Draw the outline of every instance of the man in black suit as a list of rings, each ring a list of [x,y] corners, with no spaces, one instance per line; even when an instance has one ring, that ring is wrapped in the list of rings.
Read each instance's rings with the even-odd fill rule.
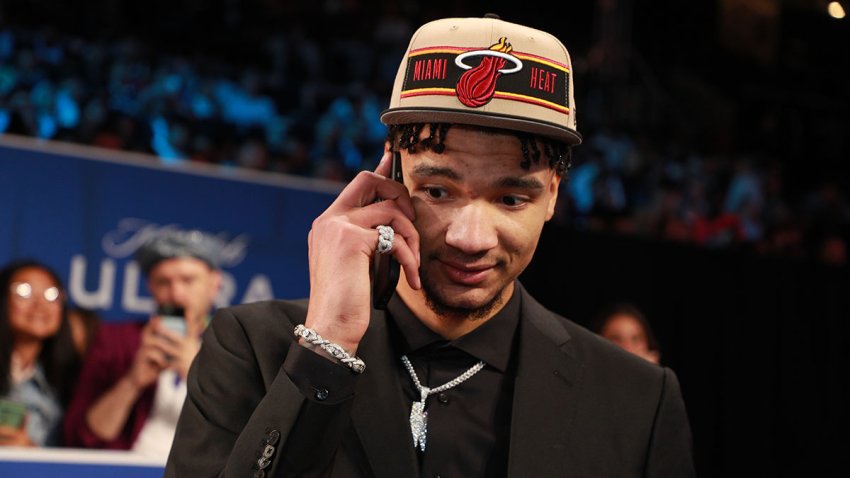
[[[212,322],[189,377],[189,391],[166,469],[166,476],[510,477],[693,477],[689,421],[674,372],[634,356],[538,304],[517,280],[534,254],[544,223],[552,217],[562,176],[568,168],[571,148],[582,141],[576,129],[570,57],[562,43],[547,33],[490,16],[483,18],[450,18],[427,23],[414,34],[397,77],[389,108],[380,117],[390,130],[385,155],[375,172],[361,172],[314,223],[309,236],[310,300],[254,303],[220,310]],[[390,256],[401,265],[401,278],[387,301],[371,284],[386,282]]]

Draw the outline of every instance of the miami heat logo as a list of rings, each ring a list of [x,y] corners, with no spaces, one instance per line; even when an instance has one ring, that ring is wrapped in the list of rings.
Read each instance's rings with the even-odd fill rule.
[[[533,52],[516,50],[503,36],[498,42],[489,47],[470,48],[450,45],[429,45],[409,51],[399,96],[400,102],[426,97],[435,102],[444,101],[441,107],[465,109],[469,108],[494,107],[497,102],[504,113],[520,103],[546,108],[565,115],[569,115],[569,66],[560,61],[554,60]],[[414,101],[407,105],[415,109],[420,106]]]
[[[456,57],[455,64],[466,71],[462,75],[456,85],[456,93],[459,100],[466,106],[475,108],[483,106],[490,102],[494,95],[498,78],[503,74],[510,74],[522,70],[522,62],[511,53],[513,49],[506,37],[501,37],[498,43],[491,45],[489,49],[468,51]],[[478,66],[472,67],[465,63],[467,59],[477,56],[483,57]],[[506,68],[507,63],[511,63],[510,67]]]

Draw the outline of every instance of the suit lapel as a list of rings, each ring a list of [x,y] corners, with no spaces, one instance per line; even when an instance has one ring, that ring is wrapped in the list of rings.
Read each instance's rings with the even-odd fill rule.
[[[375,475],[381,477],[411,477],[418,476],[417,462],[407,416],[403,413],[406,408],[396,369],[399,358],[394,355],[386,326],[386,318],[382,312],[373,311],[368,332],[364,337],[359,348],[362,352],[361,357],[368,366],[357,386],[357,392],[353,407],[353,424]],[[397,448],[408,451],[405,453],[388,453],[389,448],[406,442],[409,446]]]
[[[565,476],[569,473],[570,449],[567,444],[571,439],[571,425],[577,410],[575,397],[582,370],[581,364],[575,357],[569,334],[561,320],[538,303],[519,285],[522,296],[517,376],[514,395],[509,458],[509,476],[515,477],[532,476]]]

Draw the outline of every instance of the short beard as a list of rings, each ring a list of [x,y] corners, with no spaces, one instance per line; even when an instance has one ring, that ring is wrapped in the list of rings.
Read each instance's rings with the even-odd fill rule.
[[[492,299],[482,306],[472,308],[449,305],[442,300],[439,294],[435,291],[435,287],[427,279],[422,281],[422,287],[427,305],[433,312],[439,316],[457,319],[464,319],[474,321],[488,317],[493,310],[502,304],[504,288],[499,290]]]

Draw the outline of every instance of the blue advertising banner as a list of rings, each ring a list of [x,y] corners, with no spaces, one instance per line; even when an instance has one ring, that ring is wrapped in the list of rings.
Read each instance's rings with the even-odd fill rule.
[[[226,245],[222,269],[225,280],[216,305],[223,306],[271,298],[296,298],[308,295],[307,237],[312,221],[333,201],[342,184],[280,175],[186,163],[163,164],[156,157],[4,135],[0,137],[0,265],[17,258],[34,258],[54,267],[66,283],[72,304],[97,311],[104,320],[119,321],[147,314],[154,308],[139,268],[131,256],[143,241],[165,230],[196,231],[215,236]]]

